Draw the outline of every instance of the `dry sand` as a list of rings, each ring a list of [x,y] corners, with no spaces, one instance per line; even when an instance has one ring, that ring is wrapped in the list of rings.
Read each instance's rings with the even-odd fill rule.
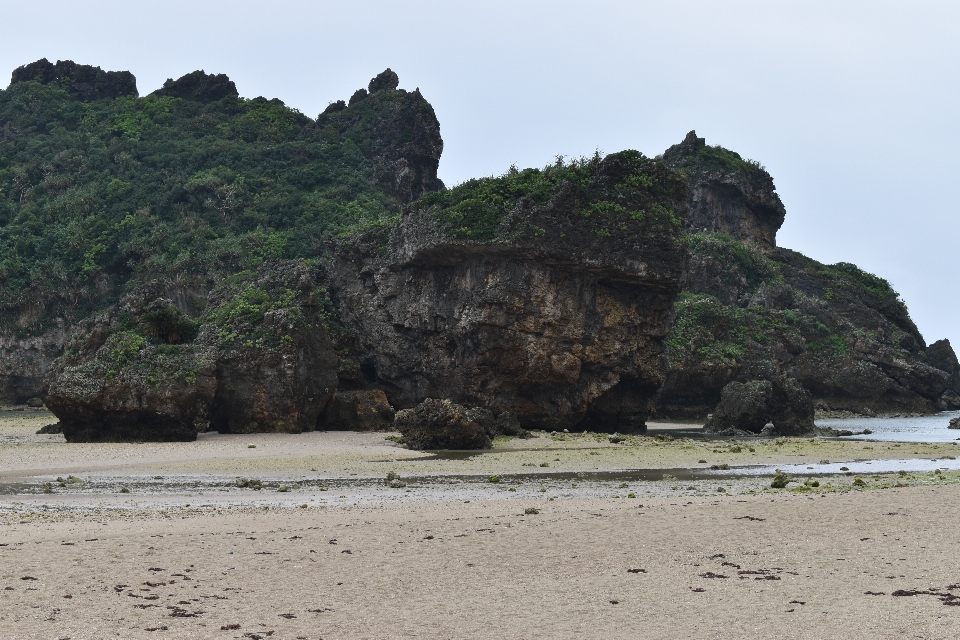
[[[647,468],[703,467],[699,460],[733,465],[949,455],[957,446],[794,440],[751,444],[731,453],[732,443],[633,439],[617,446],[591,435],[504,442],[499,452],[461,459],[436,457],[400,449],[379,434],[322,433],[297,435],[205,436],[195,443],[127,445],[76,445],[33,433],[49,416],[0,416],[0,535],[0,637],[5,638],[587,638],[960,638],[960,597],[960,572],[956,552],[960,532],[958,473],[865,476],[867,490],[852,490],[852,476],[826,476],[820,489],[769,490],[769,480],[631,481],[625,489],[615,479],[571,481],[570,477],[530,478],[530,474]],[[217,479],[242,474],[276,480],[310,478],[317,481],[289,491],[211,488]],[[202,484],[201,490],[162,484],[148,491],[135,481],[152,473],[181,474]],[[388,471],[434,478],[392,490],[379,480]],[[54,495],[36,491],[41,482],[73,472],[86,482],[54,487]],[[461,479],[514,472],[529,475],[498,484]],[[129,479],[133,493],[120,495],[99,477]],[[328,482],[336,491],[319,492],[317,482]],[[894,597],[896,590],[932,592]]]

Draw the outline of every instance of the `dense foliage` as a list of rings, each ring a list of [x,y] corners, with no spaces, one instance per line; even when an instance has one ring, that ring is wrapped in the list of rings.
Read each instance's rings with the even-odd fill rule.
[[[19,82],[0,92],[0,318],[6,324],[33,333],[55,316],[76,319],[115,300],[132,282],[162,279],[205,290],[222,275],[255,268],[266,259],[320,256],[329,236],[397,217],[400,203],[376,184],[378,154],[375,124],[412,93],[385,89],[348,108],[311,119],[277,100],[243,99],[231,94],[209,103],[162,95],[128,96],[82,103],[58,85]],[[417,95],[416,108],[430,110],[429,104]],[[413,131],[399,131],[397,136],[411,138]]]
[[[598,223],[597,234],[606,235],[625,229],[627,224],[638,222],[645,226],[660,224],[679,229],[683,222],[677,207],[681,204],[677,200],[679,182],[678,177],[638,151],[629,150],[603,157],[599,155],[567,161],[560,155],[555,163],[542,169],[531,168],[520,170],[513,166],[502,176],[469,180],[449,190],[427,194],[420,201],[420,206],[431,207],[436,219],[455,236],[471,240],[490,240],[497,236],[502,222],[522,199],[536,206],[544,206],[559,195],[571,199],[574,211],[583,218],[591,218]],[[618,171],[605,170],[613,163],[619,164]]]

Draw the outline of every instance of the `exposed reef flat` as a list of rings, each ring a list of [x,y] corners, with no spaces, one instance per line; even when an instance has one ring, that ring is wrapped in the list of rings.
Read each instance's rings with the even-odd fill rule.
[[[196,442],[130,443],[66,443],[62,436],[35,433],[56,419],[47,413],[0,411],[0,637],[16,629],[16,638],[85,637],[108,632],[130,638],[193,637],[231,631],[251,637],[392,637],[402,632],[427,637],[522,637],[638,637],[850,638],[949,637],[955,623],[948,605],[960,596],[954,564],[945,554],[960,521],[960,471],[872,474],[822,473],[842,461],[898,459],[954,465],[958,444],[886,443],[797,438],[735,440],[670,437],[693,425],[650,423],[657,436],[624,436],[538,432],[533,439],[497,439],[493,451],[432,454],[401,449],[383,433],[334,432],[230,434],[202,433]],[[769,476],[723,476],[745,465],[800,465],[787,489],[771,489]],[[717,475],[690,479],[681,473],[718,466]],[[660,472],[657,479],[624,473],[639,468]],[[292,571],[300,588],[288,589]]]
[[[394,637],[402,633],[422,637],[488,638],[492,628],[498,637],[635,637],[852,638],[951,637],[956,627],[954,615],[955,564],[944,556],[944,546],[954,544],[960,486],[836,494],[677,498],[522,500],[498,499],[337,508],[176,509],[145,517],[115,520],[100,512],[58,523],[54,518],[25,512],[4,520],[0,550],[0,632],[16,629],[19,638],[84,637],[108,631],[127,638],[194,637],[232,632],[252,637]],[[802,530],[816,530],[813,536],[783,535]],[[299,588],[288,589],[293,571]]]

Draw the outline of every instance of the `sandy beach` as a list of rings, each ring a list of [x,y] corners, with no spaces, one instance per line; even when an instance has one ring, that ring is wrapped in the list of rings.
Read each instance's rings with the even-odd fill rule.
[[[0,418],[0,633],[2,638],[584,638],[948,638],[960,635],[960,568],[951,553],[959,540],[960,471],[828,474],[817,470],[821,462],[900,459],[952,464],[957,445],[790,439],[746,442],[638,437],[616,444],[596,434],[541,434],[535,439],[498,442],[493,453],[440,456],[401,449],[381,433],[260,434],[245,436],[204,435],[195,443],[82,445],[35,432],[50,416],[4,413]],[[657,475],[657,470],[784,465],[809,465],[807,484],[799,476],[785,489],[771,489],[769,475]]]

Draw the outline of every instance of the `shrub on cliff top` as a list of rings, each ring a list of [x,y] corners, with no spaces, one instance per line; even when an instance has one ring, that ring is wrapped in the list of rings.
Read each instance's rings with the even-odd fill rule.
[[[519,170],[514,166],[501,176],[469,180],[448,190],[427,194],[415,204],[420,208],[430,208],[437,221],[457,238],[482,241],[495,239],[499,233],[499,226],[522,199],[536,206],[544,206],[561,193],[571,198],[575,210],[580,216],[598,221],[598,235],[608,235],[624,228],[624,222],[681,227],[682,220],[678,212],[676,176],[662,171],[658,162],[647,158],[637,151],[628,150],[602,157],[597,152],[593,157],[568,160],[559,155],[555,163],[540,169],[530,168]],[[617,169],[604,173],[605,163],[618,164]]]

